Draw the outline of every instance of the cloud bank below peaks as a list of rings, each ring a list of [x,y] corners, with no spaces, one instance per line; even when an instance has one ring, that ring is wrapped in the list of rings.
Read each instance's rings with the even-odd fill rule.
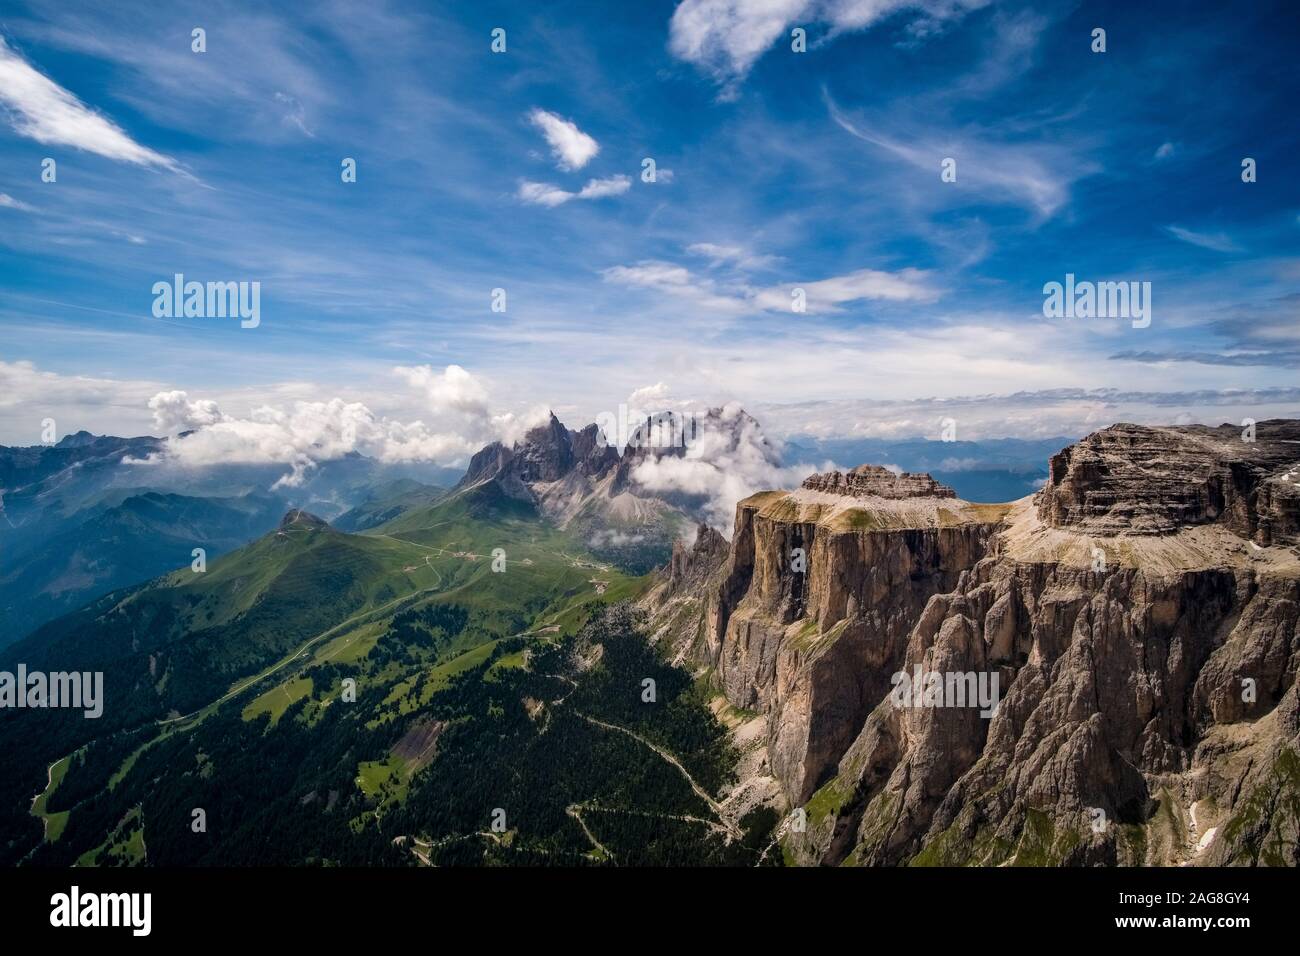
[[[528,425],[512,414],[492,415],[483,383],[460,366],[450,365],[440,372],[428,366],[396,368],[393,372],[422,394],[434,426],[419,420],[406,422],[377,414],[363,403],[336,398],[325,401],[297,401],[287,408],[261,404],[243,418],[224,413],[213,400],[191,399],[184,390],[159,391],[148,402],[157,430],[173,436],[163,453],[150,457],[193,468],[223,464],[280,464],[290,469],[272,487],[297,487],[317,464],[357,453],[388,463],[428,462],[443,465],[459,464],[490,439],[512,436]]]
[[[729,535],[733,526],[736,504],[758,491],[795,487],[818,467],[805,463],[783,465],[779,447],[768,440],[758,422],[734,402],[695,417],[694,435],[681,455],[650,454],[632,470],[631,478],[647,491],[670,500],[685,500],[702,512],[709,524]]]

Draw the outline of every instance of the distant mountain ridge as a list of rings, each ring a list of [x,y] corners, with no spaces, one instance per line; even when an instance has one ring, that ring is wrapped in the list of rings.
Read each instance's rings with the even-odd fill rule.
[[[560,527],[579,532],[593,552],[639,572],[663,565],[671,557],[673,542],[699,522],[707,496],[680,491],[652,491],[637,481],[637,467],[657,459],[687,457],[689,443],[704,435],[719,436],[724,444],[736,445],[741,430],[758,424],[742,410],[716,408],[694,417],[670,411],[646,416],[629,435],[626,446],[618,450],[594,423],[576,431],[565,426],[552,411],[546,423],[536,426],[511,446],[494,441],[473,456],[466,474],[450,494],[455,495],[490,482],[512,497],[530,503]]]
[[[375,497],[377,490],[414,475],[445,477],[445,468],[388,465],[356,454],[318,463],[297,487],[276,487],[286,468],[277,464],[218,464],[200,467],[179,464],[166,458],[168,439],[146,436],[123,438],[78,431],[53,444],[0,448],[0,647],[22,637],[41,624],[117,588],[137,584],[190,563],[194,548],[202,548],[210,559],[244,544],[270,529],[287,507],[300,507],[332,519]]]

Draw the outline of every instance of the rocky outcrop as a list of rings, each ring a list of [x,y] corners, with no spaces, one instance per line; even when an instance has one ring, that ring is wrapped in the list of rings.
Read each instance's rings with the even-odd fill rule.
[[[801,483],[803,488],[834,494],[865,498],[903,499],[921,497],[955,498],[956,494],[951,488],[936,481],[928,474],[900,473],[879,466],[861,465],[846,473],[835,471],[810,476]]]
[[[667,581],[670,594],[701,590],[709,578],[725,559],[728,551],[728,542],[720,533],[705,523],[701,523],[697,529],[694,541],[688,545],[682,538],[675,541],[667,570]]]
[[[1003,506],[973,505],[876,468],[818,477],[796,491],[759,494],[741,503],[727,561],[706,580],[697,617],[677,627],[697,634],[689,652],[703,666],[714,667],[719,690],[733,706],[766,714],[768,757],[789,809],[803,808],[808,826],[785,832],[786,852],[807,864],[1060,864],[1299,863],[1300,795],[1300,549],[1295,548],[1295,480],[1300,478],[1300,422],[1263,422],[1250,443],[1236,429],[1115,427],[1091,436],[1052,459],[1049,483],[1036,497]]]
[[[836,476],[816,476],[795,492],[762,493],[739,503],[730,555],[705,596],[696,659],[715,668],[719,687],[732,706],[769,713],[769,754],[773,771],[794,804],[806,800],[832,770],[877,701],[889,689],[889,676],[901,662],[908,633],[933,593],[950,590],[982,556],[1003,509],[970,506],[924,475],[903,483],[887,470],[854,469],[864,480],[854,495],[838,495],[823,489],[837,486]],[[866,482],[875,480],[890,497],[866,494]]]
[[[585,476],[599,478],[618,460],[618,453],[600,439],[598,428],[593,424],[579,432],[568,430],[552,412],[546,423],[530,429],[521,440],[509,448],[498,441],[487,445],[472,457],[469,468],[455,490],[473,486],[487,480],[497,480],[514,488],[559,481],[579,468]]]
[[[1300,422],[1268,421],[1255,425],[1253,432],[1232,426],[1173,428],[1159,428],[1122,424],[1100,431],[1049,459],[1051,480],[1039,498],[1039,514],[1046,524],[1089,534],[1163,535],[1192,524],[1222,523],[1242,537],[1256,537],[1259,543],[1297,542],[1296,529],[1300,519]]]

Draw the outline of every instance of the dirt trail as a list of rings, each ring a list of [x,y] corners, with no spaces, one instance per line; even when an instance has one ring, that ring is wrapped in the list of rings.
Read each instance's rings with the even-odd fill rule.
[[[632,737],[655,752],[663,759],[677,768],[697,795],[710,807],[724,827],[728,837],[728,842],[741,839],[743,835],[736,823],[729,818],[720,804],[696,782],[694,778],[673,754],[629,729],[579,713],[578,715],[589,722],[607,729],[618,731]]]
[[[581,815],[581,810],[585,808],[580,804],[573,804],[566,808],[566,814],[576,820],[593,846],[607,857],[614,866],[618,865],[617,860],[611,851],[600,842],[591,831]]]
[[[32,815],[36,815],[41,818],[43,825],[43,836],[48,839],[49,815],[43,812],[38,813],[35,806],[42,796],[49,794],[53,781],[52,779],[53,769],[66,758],[60,758],[48,766],[47,771],[47,782],[44,789],[33,796],[30,806],[30,811]]]

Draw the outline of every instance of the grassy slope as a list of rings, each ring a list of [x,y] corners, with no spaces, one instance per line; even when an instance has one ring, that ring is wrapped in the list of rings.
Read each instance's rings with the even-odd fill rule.
[[[202,660],[213,675],[231,674],[231,680],[209,679],[203,704],[158,724],[158,735],[127,753],[110,780],[114,789],[130,776],[138,759],[160,740],[191,732],[229,699],[248,722],[268,715],[272,726],[287,715],[310,727],[340,695],[338,667],[350,669],[361,687],[385,689],[371,726],[399,719],[423,705],[454,676],[486,663],[500,640],[512,635],[548,644],[580,628],[599,605],[635,596],[646,584],[595,560],[576,541],[539,521],[529,507],[488,489],[413,511],[361,535],[348,535],[309,521],[290,525],[210,565],[207,574],[178,571],[102,614],[133,614],[161,603],[176,611],[168,632],[213,653]],[[406,659],[375,662],[369,656],[398,613],[441,602],[467,609],[471,624],[445,647],[406,651]],[[397,760],[381,754],[377,760],[360,761],[358,778],[377,791],[390,775],[404,780]],[[505,572],[493,571],[492,551],[505,550]],[[522,648],[513,648],[502,668],[522,665]],[[156,666],[150,680],[165,691],[170,678]],[[115,845],[113,833],[100,833],[101,846]]]

